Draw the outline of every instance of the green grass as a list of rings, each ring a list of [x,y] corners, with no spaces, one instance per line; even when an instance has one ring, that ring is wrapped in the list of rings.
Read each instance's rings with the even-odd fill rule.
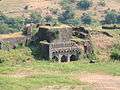
[[[107,74],[116,75],[120,75],[120,66],[119,68],[120,63],[116,63],[110,62],[106,63],[108,62],[104,63],[99,63],[91,64],[87,62],[89,61],[83,61],[85,62],[81,61],[77,61],[77,62],[64,63],[62,64],[56,63],[44,62],[36,63],[32,64],[33,68],[41,69],[50,71],[57,72],[64,74],[68,74],[72,73],[72,74],[84,72],[91,72],[95,73],[100,71],[101,73],[101,71]]]
[[[104,73],[112,75],[116,75],[119,76],[120,74],[120,63],[116,63],[111,62],[107,63],[101,63],[91,64],[86,61],[84,62],[80,61],[67,63],[53,63],[45,61],[38,61],[30,64],[23,64],[10,67],[12,66],[1,65],[3,66],[1,67],[0,68],[0,90],[35,90],[39,89],[41,87],[45,86],[60,85],[67,86],[71,85],[73,86],[80,85],[78,86],[85,85],[79,81],[75,79],[74,76],[79,75],[84,72],[85,73]],[[20,73],[23,72],[26,74],[28,74],[28,76],[24,77],[20,77],[19,73]],[[29,72],[33,73],[29,75]],[[11,75],[16,75],[15,77]],[[85,87],[88,88],[90,87]]]
[[[65,76],[61,76],[47,75],[40,75],[36,76],[33,76],[25,78],[16,78],[4,77],[0,77],[0,90],[34,90],[32,89],[36,90],[38,88],[43,87],[41,86],[56,85],[80,85],[80,83],[78,81],[69,79],[69,78]]]
[[[99,63],[91,64],[84,60],[85,61],[81,61],[66,63],[60,63],[62,64],[55,62],[57,63],[53,63],[48,61],[37,61],[33,62],[30,64],[23,64],[10,67],[12,66],[8,66],[4,65],[0,66],[0,73],[6,73],[15,72],[19,70],[23,70],[24,72],[24,70],[29,71],[27,70],[32,71],[37,71],[45,73],[46,72],[50,74],[51,72],[63,74],[65,75],[66,74],[70,74],[70,73],[72,74],[84,72],[91,72],[95,73],[100,71],[101,73],[101,71],[107,74],[116,75],[120,75],[120,66],[119,68],[120,63],[118,62],[113,62],[115,63],[111,62]]]

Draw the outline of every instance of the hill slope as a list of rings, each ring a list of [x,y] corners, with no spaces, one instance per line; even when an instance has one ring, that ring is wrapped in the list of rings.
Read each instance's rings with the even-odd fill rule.
[[[44,15],[51,12],[50,8],[51,10],[51,8],[56,9],[60,10],[59,11],[63,8],[62,7],[59,3],[63,0],[1,0],[0,3],[0,11],[1,11],[10,16],[24,16],[28,15],[31,10],[34,10],[39,11]],[[103,8],[107,8],[119,10],[120,8],[120,1],[118,0],[106,0],[107,4],[106,2],[106,7]],[[93,2],[93,7],[94,7],[98,6],[96,5],[99,0],[92,0]],[[94,9],[92,8],[89,10],[94,12]],[[25,7],[27,7],[27,10],[25,10]],[[99,12],[98,15],[99,17]],[[100,9],[102,9],[101,7]]]

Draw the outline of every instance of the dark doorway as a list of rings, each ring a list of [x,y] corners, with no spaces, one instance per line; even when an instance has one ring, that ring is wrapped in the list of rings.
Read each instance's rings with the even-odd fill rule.
[[[58,57],[57,56],[53,56],[52,60],[57,61],[58,61]]]
[[[78,59],[75,55],[71,55],[70,60],[70,61],[74,61],[78,60]]]
[[[67,62],[68,61],[67,56],[63,55],[61,58],[61,62]]]

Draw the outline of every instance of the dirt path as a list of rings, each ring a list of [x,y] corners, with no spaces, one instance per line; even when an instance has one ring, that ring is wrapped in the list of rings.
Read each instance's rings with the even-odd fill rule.
[[[80,81],[88,83],[92,85],[94,89],[95,90],[120,90],[120,76],[114,76],[106,75],[94,74],[90,73],[92,74],[83,74],[78,77],[78,78]]]
[[[52,90],[120,90],[120,76],[114,76],[103,74],[87,73],[89,74],[83,73],[82,74],[73,76],[73,78],[82,81],[80,82],[85,82],[85,85],[86,85],[86,83],[88,88],[90,87],[90,89],[89,89],[82,89],[87,87],[85,86],[84,85],[82,86],[74,86],[76,87],[70,86],[66,87],[65,85],[65,87],[57,86],[44,87],[37,90],[49,90],[47,89]],[[19,71],[16,73],[11,74],[3,75],[5,74],[0,74],[0,76],[14,77],[18,78],[19,76],[19,78],[26,77],[39,74],[43,74],[41,73],[37,73],[36,71],[32,72],[33,71],[26,71],[28,72],[24,71]],[[43,76],[45,73],[44,71]],[[66,89],[63,89],[64,88]]]

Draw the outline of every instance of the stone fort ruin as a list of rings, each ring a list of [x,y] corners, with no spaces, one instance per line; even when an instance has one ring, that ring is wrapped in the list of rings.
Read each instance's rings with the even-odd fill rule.
[[[40,42],[41,46],[41,50],[43,54],[43,58],[49,59],[52,60],[52,59],[60,62],[66,62],[78,60],[80,57],[80,49],[79,47],[75,42],[71,41],[72,37],[72,27],[64,25],[60,25],[62,26],[40,26],[39,29],[39,40],[42,40],[42,42]],[[56,34],[55,36],[52,32],[51,34],[52,30],[55,34]]]
[[[80,55],[83,55],[82,50],[79,44],[76,43],[73,39],[74,33],[76,37],[77,36],[81,37],[79,38],[84,38],[88,37],[88,32],[87,32],[80,28],[76,28],[65,25],[54,26],[46,25],[37,25],[38,30],[37,30],[36,34],[33,35],[32,33],[32,29],[31,25],[28,25],[24,27],[24,30],[22,34],[21,32],[10,34],[6,34],[0,35],[0,49],[6,50],[15,49],[16,47],[16,45],[25,46],[25,45],[29,45],[30,42],[35,42],[35,45],[39,44],[37,45],[41,48],[37,49],[41,52],[39,57],[48,60],[54,60],[60,62],[66,62],[75,61],[80,59]],[[85,42],[82,46],[84,49],[84,54],[88,54],[92,52],[93,50],[90,43]],[[77,35],[76,34],[77,32]]]
[[[30,23],[28,26],[27,24],[24,28],[24,31],[23,32],[19,32],[7,34],[0,34],[0,49],[4,50],[8,50],[8,51],[12,49],[15,49],[19,46],[23,46],[28,45],[31,40],[32,36],[32,31],[31,33],[32,29]]]

